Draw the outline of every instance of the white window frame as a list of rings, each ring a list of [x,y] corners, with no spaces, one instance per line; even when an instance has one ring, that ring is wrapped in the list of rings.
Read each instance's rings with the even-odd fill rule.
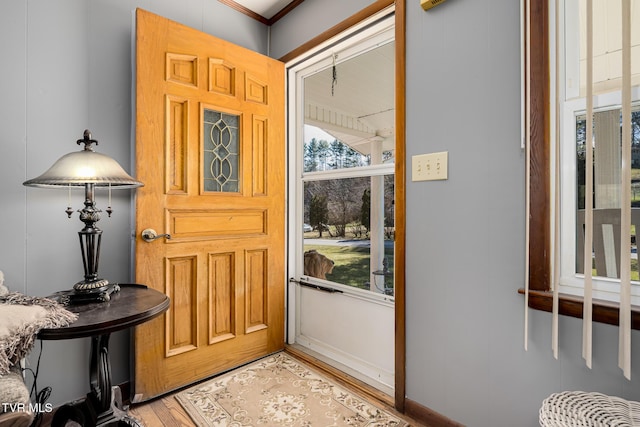
[[[559,177],[552,175],[552,179],[560,179],[560,212],[556,213],[552,212],[552,219],[556,214],[560,215],[560,275],[559,292],[579,296],[584,295],[584,274],[576,273],[576,257],[584,255],[576,253],[576,215],[577,211],[576,186],[576,117],[586,114],[586,98],[579,98],[580,75],[578,54],[574,54],[572,60],[565,60],[565,51],[560,56],[560,63],[555,65],[555,37],[560,37],[560,46],[568,45],[573,53],[579,52],[579,40],[574,37],[568,37],[563,24],[577,25],[578,19],[577,14],[564,14],[567,2],[577,9],[577,2],[582,0],[561,0],[559,23],[560,34],[554,34],[550,37],[551,65],[552,70],[557,66],[559,70],[559,81],[555,82],[552,75],[551,82],[551,100],[556,89],[561,94],[558,108],[560,131],[558,133],[560,141],[556,141],[559,147],[560,159],[555,158],[555,149],[551,149],[552,169],[558,161],[561,165]],[[593,275],[593,298],[616,302],[620,301],[620,279],[612,279]],[[620,107],[622,100],[621,91],[594,95],[593,102],[594,113]],[[631,281],[631,305],[640,305],[640,281]],[[640,89],[636,86],[632,90],[632,102],[640,101]],[[550,29],[555,28],[555,8],[550,8]],[[556,132],[555,123],[551,123],[551,141],[555,141]],[[556,111],[554,106],[551,117],[555,117]],[[571,88],[565,82],[571,82]]]

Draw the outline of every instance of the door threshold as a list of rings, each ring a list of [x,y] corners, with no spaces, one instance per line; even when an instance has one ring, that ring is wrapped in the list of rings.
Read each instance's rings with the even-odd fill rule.
[[[392,408],[395,407],[394,397],[359,379],[349,373],[350,369],[347,367],[334,361],[328,363],[327,358],[312,350],[297,344],[289,344],[285,346],[285,351],[295,357],[309,364],[342,385],[356,391],[364,397],[377,401]]]

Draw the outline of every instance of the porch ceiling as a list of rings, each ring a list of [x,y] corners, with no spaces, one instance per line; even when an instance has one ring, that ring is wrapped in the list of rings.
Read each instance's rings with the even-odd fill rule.
[[[392,150],[395,143],[395,127],[394,67],[395,45],[392,41],[346,61],[337,63],[334,83],[332,66],[305,79],[305,124],[317,126],[344,143],[364,154],[370,154],[370,141],[383,141],[383,150]]]

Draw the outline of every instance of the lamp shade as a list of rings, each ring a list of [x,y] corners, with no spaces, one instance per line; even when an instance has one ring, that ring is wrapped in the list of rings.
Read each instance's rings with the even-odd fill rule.
[[[38,177],[25,181],[22,185],[36,187],[83,186],[88,183],[97,186],[110,186],[114,188],[133,188],[143,186],[143,184],[127,174],[117,161],[106,155],[93,151],[91,144],[98,142],[90,139],[91,133],[85,130],[85,138],[77,143],[85,143],[85,149],[67,154],[58,159],[48,170]]]
[[[98,270],[101,242],[103,231],[96,227],[102,211],[95,206],[95,187],[109,187],[109,205],[111,200],[111,188],[135,188],[144,185],[125,172],[118,162],[106,155],[94,152],[92,145],[97,145],[98,141],[91,138],[90,130],[85,130],[82,139],[77,140],[77,145],[84,144],[84,150],[67,154],[58,159],[48,170],[38,177],[25,181],[22,185],[34,187],[57,188],[83,187],[85,191],[84,208],[77,210],[80,221],[84,223],[84,228],[78,232],[84,270],[84,279],[76,283],[72,290],[66,291],[59,295],[67,302],[82,302],[109,301],[111,294],[119,290],[119,286],[99,277]],[[74,211],[69,205],[65,211],[70,219]],[[109,206],[106,211],[110,217],[114,209]]]

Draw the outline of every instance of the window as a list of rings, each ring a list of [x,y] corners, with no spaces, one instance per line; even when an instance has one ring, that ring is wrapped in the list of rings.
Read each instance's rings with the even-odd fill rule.
[[[592,256],[593,298],[619,301],[620,264],[631,259],[632,296],[639,297],[640,293],[634,224],[629,227],[630,240],[627,251],[621,251],[621,208],[631,209],[632,221],[640,204],[634,200],[633,190],[640,181],[640,166],[637,157],[634,164],[632,153],[638,151],[638,107],[626,118],[622,117],[622,61],[621,1],[597,0],[593,2],[592,27],[593,36],[592,97],[591,142],[587,145],[586,34],[587,1],[565,0],[560,2],[558,21],[560,47],[558,69],[558,108],[559,162],[562,169],[560,175],[555,177],[560,183],[561,240],[560,292],[581,295],[584,279],[584,255],[586,207],[587,165],[587,148],[591,149],[590,157],[592,172],[591,192],[593,252]],[[626,155],[631,161],[630,206],[621,206],[623,193],[628,187],[621,184],[622,172],[622,129],[625,120],[630,120],[635,133],[631,133],[631,150]]]
[[[204,187],[205,191],[222,192],[239,192],[239,179],[238,175],[239,165],[239,127],[240,117],[238,116],[204,108],[203,135],[204,145],[203,156],[204,162],[203,167]]]
[[[620,325],[620,365],[626,377],[630,378],[630,328],[640,329],[637,321],[633,324],[631,301],[639,296],[637,274],[629,270],[630,260],[637,257],[635,233],[633,182],[638,163],[633,161],[637,151],[637,108],[640,65],[636,58],[640,45],[640,34],[635,30],[640,22],[640,7],[628,0],[530,0],[525,2],[526,19],[525,86],[526,132],[529,143],[528,168],[528,287],[524,290],[529,307],[553,311],[553,349],[557,356],[558,327],[557,313],[583,317],[583,356],[591,366],[591,320]]]
[[[620,125],[622,121],[621,108],[615,104],[593,113],[593,153],[594,185],[592,199],[594,215],[594,224],[592,228],[595,240],[592,267],[592,275],[599,278],[620,279],[619,231],[621,202],[621,140]],[[586,176],[586,115],[579,111],[574,111],[565,125],[573,127],[574,133],[570,136],[576,141],[572,151],[570,144],[566,144],[566,154],[575,156],[574,188],[568,189],[570,183],[568,178],[565,182],[566,193],[575,194],[575,199],[570,201],[566,196],[564,201],[578,213],[567,219],[574,219],[576,231],[575,237],[576,257],[573,273],[580,275],[584,274],[584,257],[580,256],[584,243],[584,219]],[[640,112],[637,105],[631,115],[632,132],[631,137],[631,220],[630,232],[631,238],[629,248],[631,259],[631,279],[635,285],[639,285],[636,230],[640,234],[640,224],[636,227],[636,213],[640,207],[640,144],[638,132],[640,124]]]
[[[544,0],[528,0],[525,5],[528,38],[525,69],[527,83],[525,104],[528,120],[526,129],[529,136],[529,187],[528,281],[531,294],[528,301],[530,307],[547,311],[552,311],[552,300],[550,291],[552,287],[553,242],[554,228],[552,218],[555,189],[552,177],[556,176],[551,128],[554,123],[552,92],[555,82],[552,46],[555,42],[553,38],[554,23],[553,19],[555,4]],[[573,203],[573,208],[563,210],[562,224],[566,224],[562,232],[573,234],[561,236],[564,243],[562,248],[563,268],[572,268],[576,277],[576,265],[578,207],[577,194],[579,184],[576,169],[578,153],[576,127],[570,133],[570,118],[574,119],[574,126],[579,126],[586,107],[580,105],[575,95],[566,97],[567,105],[560,111],[566,132],[563,136],[570,134],[568,145],[563,145],[564,150],[571,150],[564,155],[565,160],[572,156],[574,160],[561,163],[563,178],[569,174],[563,183],[570,186],[562,189],[573,188],[571,196],[562,193],[563,206]],[[593,320],[616,325],[620,322],[617,304],[605,304],[595,299],[593,305]],[[559,302],[559,314],[582,317],[582,298],[562,295]],[[596,93],[594,108],[596,121],[599,113],[618,109],[621,101],[607,100],[604,94]],[[631,29],[637,27],[638,8],[634,7],[630,16],[634,16]],[[620,2],[596,2],[596,7],[615,5],[619,8]],[[632,55],[636,56],[637,40],[632,37]],[[631,327],[640,330],[640,323],[634,316]],[[637,99],[637,86],[631,91],[633,99]],[[637,84],[635,70],[631,84]],[[567,277],[565,269],[561,275],[564,281]],[[573,0],[568,4],[586,3]],[[575,217],[567,221],[566,214]],[[580,15],[575,13],[565,19]],[[602,88],[594,89],[599,93]]]

